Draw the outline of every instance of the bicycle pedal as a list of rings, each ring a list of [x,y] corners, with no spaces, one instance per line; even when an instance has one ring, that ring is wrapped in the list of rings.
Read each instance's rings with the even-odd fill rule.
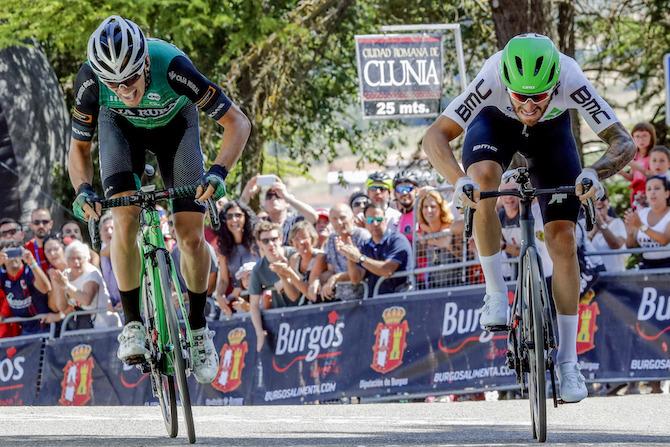
[[[485,326],[484,329],[485,330],[489,332],[508,332],[511,328],[507,325],[495,325],[491,326]]]

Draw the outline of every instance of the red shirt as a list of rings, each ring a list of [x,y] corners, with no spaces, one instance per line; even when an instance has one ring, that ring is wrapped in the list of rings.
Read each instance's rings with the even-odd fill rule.
[[[16,323],[0,323],[0,338],[13,337],[20,335],[21,331],[20,325]],[[0,287],[0,315],[3,318],[9,318],[13,316],[10,305],[6,298],[4,291]]]
[[[51,267],[49,263],[46,258],[43,247],[39,247],[37,243],[37,239],[34,238],[24,244],[24,248],[25,248],[31,252],[35,258],[36,261],[43,271],[45,272]]]

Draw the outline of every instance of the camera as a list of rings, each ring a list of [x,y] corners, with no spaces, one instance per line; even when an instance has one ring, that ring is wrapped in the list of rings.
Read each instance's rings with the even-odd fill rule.
[[[11,259],[16,258],[21,258],[23,254],[23,249],[20,247],[8,247],[3,249],[3,251],[6,255],[7,257]]]

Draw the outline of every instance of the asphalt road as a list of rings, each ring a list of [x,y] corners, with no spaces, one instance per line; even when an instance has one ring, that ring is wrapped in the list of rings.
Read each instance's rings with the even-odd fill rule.
[[[502,401],[416,404],[314,405],[302,406],[228,407],[194,407],[199,445],[236,446],[444,446],[460,445],[477,446],[501,446],[534,444],[531,436],[527,401]],[[0,445],[43,446],[166,446],[187,444],[183,435],[173,439],[167,439],[158,407],[97,407],[75,408],[49,407],[5,407],[0,410]],[[611,398],[591,398],[579,404],[550,407],[548,412],[549,428],[548,445],[645,446],[670,445],[670,394],[615,397]]]

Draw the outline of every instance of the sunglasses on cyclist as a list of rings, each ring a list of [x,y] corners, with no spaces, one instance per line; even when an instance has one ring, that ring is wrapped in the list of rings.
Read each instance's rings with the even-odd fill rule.
[[[402,195],[407,194],[411,192],[415,189],[414,186],[410,185],[400,185],[396,186],[395,190],[397,193]]]
[[[123,84],[126,88],[131,86],[139,80],[143,73],[144,69],[141,69],[139,72],[131,76],[124,80],[119,82],[115,82],[105,81],[105,83],[109,88],[114,89],[118,89]]]
[[[384,186],[378,185],[373,185],[369,187],[368,190],[373,191],[378,191],[376,192],[384,191],[388,191],[388,188]]]
[[[8,229],[1,232],[0,231],[0,235],[4,237],[7,236],[13,236],[21,230],[18,228],[14,228],[12,229]]]
[[[277,242],[279,239],[279,237],[278,237],[274,236],[276,237],[262,238],[260,239],[261,243],[265,245],[266,245]]]
[[[367,217],[366,219],[366,223],[369,224],[377,223],[381,223],[384,221],[384,217]]]
[[[367,200],[360,200],[352,202],[352,208],[363,207],[367,206],[370,202]]]
[[[37,226],[42,225],[47,225],[52,222],[50,219],[43,219],[41,220],[37,219],[32,221],[32,224]]]
[[[548,91],[536,94],[530,95],[523,94],[515,92],[508,90],[509,94],[510,94],[511,98],[517,102],[524,104],[528,101],[534,102],[532,103],[537,104],[547,100],[551,95],[553,93],[553,89]]]

